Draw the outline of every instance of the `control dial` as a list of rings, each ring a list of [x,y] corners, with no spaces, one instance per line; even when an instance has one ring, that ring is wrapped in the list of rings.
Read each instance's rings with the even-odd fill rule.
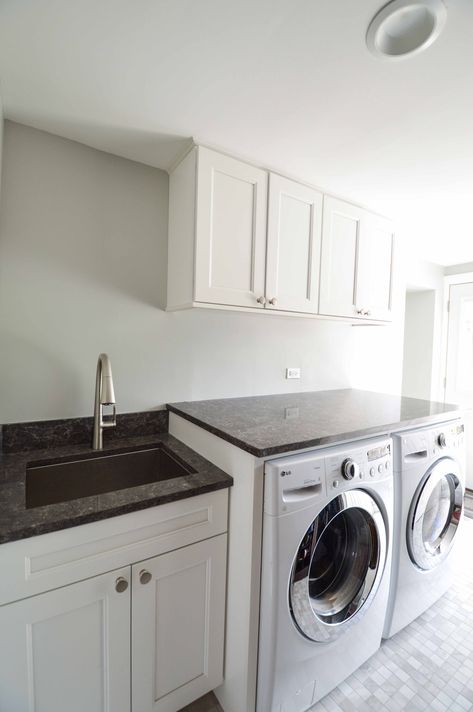
[[[341,469],[343,477],[347,480],[351,480],[354,478],[359,476],[360,469],[358,464],[351,458],[347,458],[343,463]]]
[[[445,434],[446,433],[440,433],[437,439],[438,444],[440,448],[444,448],[447,447],[447,438]]]

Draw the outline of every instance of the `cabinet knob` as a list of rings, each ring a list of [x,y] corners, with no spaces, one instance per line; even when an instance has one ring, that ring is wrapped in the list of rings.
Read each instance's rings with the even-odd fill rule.
[[[365,311],[365,315],[367,316],[371,316],[371,309],[370,311],[369,309]]]
[[[360,315],[364,315],[364,309],[358,309],[357,308],[356,313]]]
[[[277,299],[278,298],[274,297],[269,300],[269,304],[275,306],[277,303]]]
[[[141,584],[147,584],[151,581],[152,577],[152,575],[149,571],[145,570],[141,570],[139,574],[139,579]]]
[[[115,582],[115,589],[118,593],[122,593],[126,591],[128,587],[128,581],[123,577],[118,577]]]
[[[264,305],[266,304],[266,300],[264,296],[261,296],[256,299],[257,303]]]

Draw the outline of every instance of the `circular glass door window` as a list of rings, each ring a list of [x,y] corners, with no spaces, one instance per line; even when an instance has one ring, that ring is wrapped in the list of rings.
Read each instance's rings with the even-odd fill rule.
[[[407,541],[409,553],[412,561],[421,569],[428,570],[437,566],[447,557],[454,543],[454,539],[463,509],[463,498],[464,494],[457,463],[449,458],[444,458],[434,465],[424,478],[414,498],[409,515],[407,529]]]
[[[324,508],[308,529],[299,546],[292,568],[289,591],[289,603],[293,619],[300,632],[311,640],[327,641],[336,637],[361,610],[373,596],[383,569],[386,553],[386,531],[383,518],[375,500],[362,490],[353,490],[337,497]]]

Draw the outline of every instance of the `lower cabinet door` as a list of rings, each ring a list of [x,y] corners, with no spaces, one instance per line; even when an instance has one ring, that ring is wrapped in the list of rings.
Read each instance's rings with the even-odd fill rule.
[[[226,562],[227,536],[223,534],[212,538],[142,562],[132,567],[133,591],[132,604],[132,712],[175,712],[220,684],[223,680]]]
[[[0,607],[0,711],[5,712],[111,712],[130,712],[130,567],[122,569]]]

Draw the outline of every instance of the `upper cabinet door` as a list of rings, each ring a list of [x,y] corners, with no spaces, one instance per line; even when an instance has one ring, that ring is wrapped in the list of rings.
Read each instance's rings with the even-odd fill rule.
[[[196,220],[195,277],[194,301],[234,306],[263,308],[266,246],[267,172],[245,163],[207,149],[198,147]]]
[[[275,174],[271,174],[269,188],[266,288],[266,308],[315,314],[318,310],[318,304],[323,195],[314,189]]]
[[[332,316],[359,317],[361,308],[357,303],[357,268],[361,230],[365,212],[360,208],[325,195],[322,239],[321,275],[320,288],[320,301],[319,310],[321,314]]]
[[[362,306],[365,318],[389,321],[392,317],[392,273],[394,242],[393,227],[389,220],[372,214],[367,214],[362,230],[359,251],[357,286],[357,303]]]

